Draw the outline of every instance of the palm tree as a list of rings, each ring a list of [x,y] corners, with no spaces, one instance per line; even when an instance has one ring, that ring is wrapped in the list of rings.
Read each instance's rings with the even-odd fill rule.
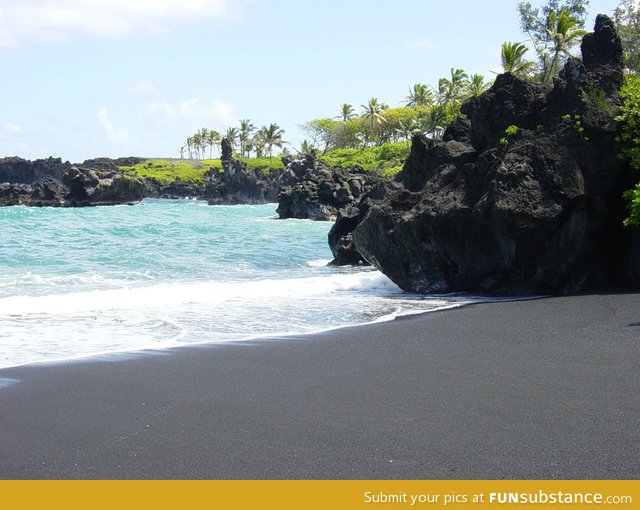
[[[465,98],[471,98],[476,97],[480,95],[488,89],[491,85],[491,83],[486,83],[483,75],[478,74],[474,74],[470,76],[468,81],[466,85],[466,93]]]
[[[426,130],[431,134],[434,139],[440,138],[444,129],[447,119],[446,106],[438,104],[433,106],[425,120],[426,126]]]
[[[464,70],[460,69],[451,68],[451,79],[441,78],[439,81],[438,93],[441,104],[459,105],[462,100],[464,89],[468,81],[468,75]]]
[[[237,139],[238,139],[239,133],[238,129],[234,127],[229,127],[225,133],[223,138],[226,138],[230,145],[233,151],[235,151]]]
[[[382,113],[384,110],[389,109],[387,105],[379,102],[376,97],[370,99],[367,105],[361,105],[363,112],[363,117],[365,121],[368,121],[370,130],[372,134],[379,135],[380,126],[386,122],[386,119]]]
[[[347,124],[349,120],[353,119],[356,115],[353,105],[347,103],[343,103],[340,108],[340,115],[333,118],[341,121],[341,125],[336,126],[335,139],[336,137],[336,145],[340,147],[346,146],[348,136],[347,133],[348,129]],[[324,153],[326,153],[330,142],[327,140]]]
[[[340,115],[334,118],[340,120],[344,123],[351,119],[355,117],[355,111],[352,105],[347,103],[343,103],[340,108]]]
[[[272,123],[267,127],[261,128],[262,134],[264,141],[265,147],[269,154],[270,162],[272,161],[272,150],[274,146],[282,148],[283,144],[287,143],[282,137],[284,133],[283,129],[279,127],[277,123]]]
[[[266,146],[264,134],[265,127],[261,127],[251,139],[249,143],[252,146],[257,158],[261,158],[266,150]]]
[[[201,132],[197,131],[192,137],[192,144],[193,150],[196,156],[195,160],[196,159],[200,159],[200,150],[202,146],[203,141]]]
[[[549,13],[546,30],[551,44],[551,55],[545,55],[545,65],[543,77],[543,83],[550,83],[554,77],[558,74],[562,64],[561,55],[567,56],[571,56],[570,49],[587,33],[579,26],[579,20],[570,14],[567,9],[563,9],[558,12],[553,10]]]
[[[206,152],[206,148],[208,145],[208,140],[209,132],[208,128],[204,127],[199,130],[200,136],[200,146],[199,148],[202,154],[201,156],[203,160],[204,158],[205,160]]]
[[[221,135],[218,131],[211,129],[209,130],[208,131],[206,141],[210,148],[210,159],[212,159],[212,151],[213,147],[219,145],[221,142]]]
[[[295,149],[297,153],[303,156],[311,155],[315,154],[316,150],[316,149],[313,143],[307,140],[303,140],[300,145],[300,149]]]
[[[241,119],[240,122],[240,127],[238,137],[240,144],[240,152],[243,157],[249,157],[249,151],[247,146],[251,138],[252,133],[255,131],[255,126],[251,123],[250,119]]]
[[[193,159],[193,153],[192,153],[194,145],[194,141],[193,137],[188,137],[186,141],[186,144],[189,156],[189,159]]]
[[[414,84],[413,88],[410,90],[410,94],[406,98],[406,106],[412,108],[417,108],[421,106],[428,106],[433,105],[434,95],[431,89],[428,85],[422,84]]]
[[[519,77],[524,78],[528,77],[531,73],[535,65],[534,62],[530,61],[524,60],[524,55],[529,49],[523,44],[518,42],[514,43],[510,42],[506,42],[502,44],[501,57],[502,66],[505,73],[507,72]]]
[[[184,159],[184,155],[186,150],[186,146],[184,145],[182,145],[179,150],[180,155],[180,159]]]
[[[407,122],[399,121],[396,128],[394,130],[394,141],[398,141],[398,139],[402,139],[409,140],[413,134],[420,131],[420,124],[417,118],[414,118]]]

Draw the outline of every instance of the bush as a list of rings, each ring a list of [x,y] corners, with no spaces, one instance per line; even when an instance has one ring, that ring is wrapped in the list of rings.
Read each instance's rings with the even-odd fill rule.
[[[343,149],[334,149],[329,151],[323,155],[318,157],[319,160],[330,166],[343,167],[359,166],[368,171],[378,171],[384,176],[392,176],[396,174],[401,170],[405,160],[409,154],[412,142],[406,141],[404,142],[392,142],[381,145],[383,146],[366,147],[362,149],[347,148]]]
[[[631,167],[640,172],[640,77],[636,75],[627,75],[623,86],[620,95],[623,101],[619,114],[616,118],[621,128],[621,133],[618,138],[623,144],[621,156],[629,159]],[[640,225],[640,183],[635,188],[626,192],[624,196],[629,205],[630,215],[625,221],[625,226]]]

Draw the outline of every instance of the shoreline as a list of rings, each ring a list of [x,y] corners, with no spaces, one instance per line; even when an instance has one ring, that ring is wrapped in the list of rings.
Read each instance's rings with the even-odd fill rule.
[[[118,361],[118,357],[135,357],[160,353],[169,353],[176,349],[212,346],[230,344],[241,344],[247,342],[263,341],[321,335],[344,329],[366,326],[374,324],[389,322],[407,317],[454,309],[477,304],[518,300],[538,299],[540,297],[508,298],[499,298],[487,296],[465,295],[461,294],[457,295],[432,295],[427,299],[451,299],[453,300],[436,308],[394,311],[381,316],[367,322],[361,322],[323,327],[316,330],[294,332],[250,333],[245,336],[231,340],[227,339],[219,340],[206,340],[187,343],[181,343],[167,344],[163,346],[154,346],[107,351],[98,351],[94,353],[73,355],[62,357],[22,362],[14,365],[0,366],[0,377],[3,370],[33,366],[52,366],[60,364],[98,361]]]
[[[640,364],[640,294],[595,295],[484,303],[361,326],[348,327],[316,334],[175,349],[121,359],[93,359],[46,365],[26,365],[0,370],[0,396],[2,437],[0,441],[0,478],[34,478],[377,479],[634,479],[640,477],[640,447],[635,440],[640,419],[640,382],[635,375]]]
[[[482,301],[480,297],[477,301],[447,304],[441,307],[427,310],[411,310],[404,312],[396,312],[381,316],[369,322],[342,325],[304,332],[255,334],[232,340],[205,341],[172,345],[161,347],[135,348],[128,350],[107,351],[90,354],[42,360],[30,361],[14,365],[0,366],[0,377],[2,371],[27,367],[42,367],[62,365],[71,363],[96,362],[116,362],[138,357],[170,354],[175,350],[205,347],[215,347],[221,345],[240,345],[252,342],[286,340],[292,338],[300,338],[320,336],[345,329],[364,327],[371,325],[391,322],[405,318],[438,312],[444,312],[477,304],[535,299],[539,299],[539,297],[521,299],[517,298],[493,301],[492,300]]]

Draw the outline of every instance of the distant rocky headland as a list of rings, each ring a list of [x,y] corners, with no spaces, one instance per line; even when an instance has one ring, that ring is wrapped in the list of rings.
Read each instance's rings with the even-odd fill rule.
[[[143,199],[144,183],[140,180],[118,172],[114,163],[106,165],[104,161],[93,166],[73,165],[58,158],[52,158],[30,161],[15,157],[0,159],[0,206],[18,205],[66,207],[75,207],[134,203]]]

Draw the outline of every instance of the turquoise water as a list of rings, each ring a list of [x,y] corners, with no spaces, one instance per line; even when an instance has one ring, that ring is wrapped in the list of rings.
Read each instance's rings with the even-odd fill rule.
[[[332,268],[325,266],[331,256],[326,240],[330,223],[276,219],[275,205],[211,207],[199,201],[144,200],[141,205],[73,209],[10,207],[0,210],[0,368],[34,362],[70,359],[100,354],[176,347],[195,343],[235,341],[269,335],[298,334],[389,318],[398,314],[450,306],[460,301],[450,298],[426,298],[405,294],[384,276],[369,268]]]

